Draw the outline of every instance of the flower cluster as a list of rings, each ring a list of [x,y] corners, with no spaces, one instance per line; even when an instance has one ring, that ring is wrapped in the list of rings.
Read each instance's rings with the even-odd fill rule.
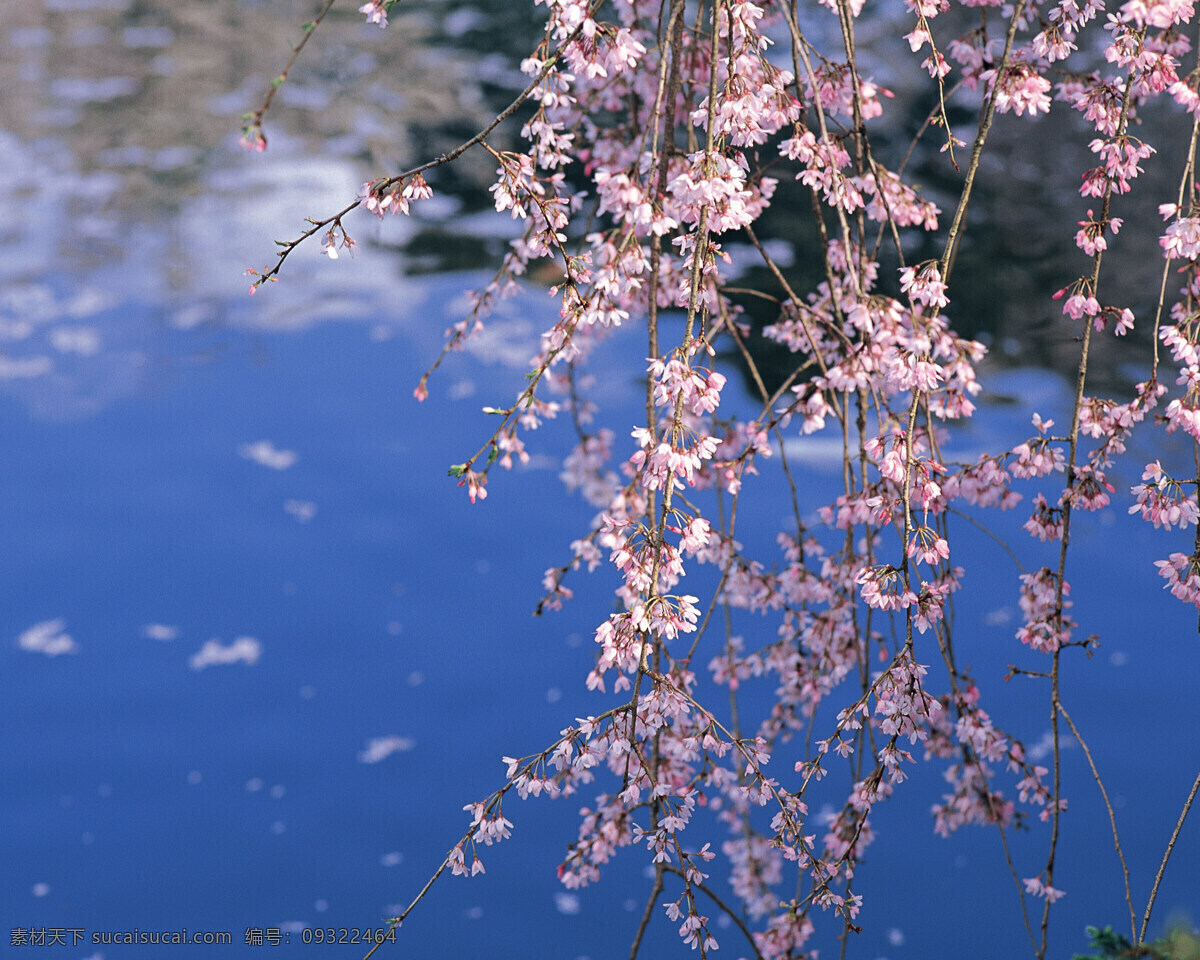
[[[824,50],[793,6],[771,0],[659,4],[545,0],[543,38],[521,63],[520,133],[505,141],[492,125],[451,153],[403,173],[369,180],[353,207],[311,225],[329,259],[354,248],[342,220],[357,205],[382,218],[432,196],[425,174],[471,148],[487,153],[492,205],[514,233],[496,275],[475,294],[469,315],[447,330],[446,352],[483,332],[496,305],[526,285],[544,284],[557,305],[515,400],[483,409],[498,424],[473,456],[449,470],[473,503],[487,499],[492,469],[528,463],[554,417],[575,429],[560,477],[597,515],[546,575],[539,613],[577,602],[572,578],[597,570],[613,578],[613,599],[594,629],[595,662],[583,683],[617,704],[564,730],[550,748],[529,758],[507,758],[507,784],[470,811],[470,829],[445,860],[454,875],[484,872],[475,850],[509,837],[501,799],[587,795],[559,877],[569,890],[595,882],[618,854],[641,858],[654,876],[653,896],[687,946],[704,955],[718,946],[704,881],[721,869],[738,901],[727,910],[766,960],[805,954],[823,929],[844,937],[872,907],[851,884],[876,836],[875,806],[902,795],[927,764],[939,766],[946,785],[930,827],[944,836],[969,823],[1009,829],[1034,809],[1044,821],[1064,815],[1057,739],[1047,766],[1031,761],[956,658],[955,593],[979,587],[1015,590],[1022,617],[1013,651],[1054,669],[1079,646],[1066,575],[1072,528],[1117,504],[1169,534],[1200,522],[1200,491],[1166,456],[1147,465],[1129,500],[1114,487],[1131,434],[1159,425],[1193,450],[1200,441],[1200,218],[1187,167],[1151,260],[1184,278],[1175,303],[1138,316],[1113,295],[1104,266],[1132,239],[1112,204],[1136,201],[1157,148],[1130,133],[1151,100],[1179,113],[1200,109],[1200,71],[1180,77],[1194,0],[1133,0],[1109,10],[1098,0],[1064,0],[1039,6],[965,0],[952,22],[948,0],[907,0],[903,14],[910,71],[936,104],[915,138],[932,128],[954,167],[963,128],[977,129],[961,195],[946,218],[901,164],[889,170],[873,137],[894,138],[900,115],[857,51],[853,28],[864,4],[824,1],[844,34]],[[1076,394],[1062,428],[1034,413],[1033,428],[980,453],[961,424],[975,413],[986,346],[954,331],[966,318],[953,270],[991,126],[1067,109],[1081,116],[1094,166],[1078,174],[1092,208],[1063,224],[1062,243],[1092,260],[1054,294],[1058,340],[1080,345]],[[1032,573],[1000,572],[972,554],[955,514],[1013,508],[1031,486],[1026,531],[1060,558]],[[1160,341],[1179,371],[1172,392],[1155,366],[1127,397],[1094,396],[1088,355],[1103,333]],[[598,402],[613,382],[585,372],[602,344],[645,381],[636,419],[607,419]],[[790,190],[813,209],[811,271],[791,268],[794,246],[765,235],[772,207]],[[752,552],[737,525],[742,496],[764,494],[786,488],[775,556]],[[1173,597],[1200,608],[1200,556],[1191,545],[1157,564]],[[793,472],[797,460],[828,448],[838,455],[837,487],[824,499]],[[1055,828],[1045,869],[1022,869],[1024,895],[1055,903]],[[757,399],[750,404],[731,387],[730,357],[741,358]],[[369,23],[386,26],[394,2],[373,0],[359,8]],[[777,377],[760,367],[759,332],[781,358]],[[778,307],[765,326],[752,325],[746,298]],[[248,146],[265,149],[260,112],[247,128]],[[952,127],[947,103],[978,118]],[[275,278],[280,264],[254,273],[256,286]],[[1019,537],[1014,553],[1048,549]]]
[[[1034,650],[1045,653],[1056,653],[1069,639],[1075,623],[1062,612],[1071,606],[1071,601],[1063,599],[1069,592],[1069,584],[1061,581],[1055,573],[1044,567],[1034,573],[1022,575],[1020,579],[1022,584],[1019,604],[1025,618],[1024,623],[1016,634],[1017,639]]]

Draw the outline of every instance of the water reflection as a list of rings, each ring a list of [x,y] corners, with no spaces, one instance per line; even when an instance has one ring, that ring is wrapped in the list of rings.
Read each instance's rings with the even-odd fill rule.
[[[289,329],[333,318],[388,316],[399,272],[487,268],[497,263],[513,227],[475,216],[486,208],[492,163],[477,151],[434,173],[435,201],[418,206],[416,217],[376,225],[363,215],[349,225],[359,233],[359,263],[330,265],[306,248],[290,258],[284,281],[248,309],[242,271],[270,260],[274,240],[296,236],[305,218],[341,209],[366,178],[435,157],[473,133],[522,83],[513,63],[537,32],[530,4],[446,2],[397,8],[387,32],[366,24],[353,9],[335,7],[282,89],[267,119],[270,151],[247,157],[236,148],[240,115],[257,107],[300,29],[296,5],[276,1],[191,4],[121,0],[44,0],[8,7],[0,29],[11,53],[0,64],[0,161],[9,173],[1,190],[0,380],[47,411],[49,394],[62,395],[60,414],[89,409],[131,389],[152,357],[155,328],[198,329],[253,324]],[[1000,118],[976,193],[970,230],[958,258],[954,320],[960,331],[992,341],[995,363],[1035,363],[1071,369],[1075,332],[1047,296],[1088,267],[1066,228],[1085,213],[1073,182],[1088,161],[1074,116]],[[1100,341],[1093,374],[1116,384],[1126,363],[1144,354],[1158,266],[1153,205],[1117,201],[1114,210],[1127,219],[1105,271],[1112,299],[1132,303],[1143,329],[1124,342]],[[859,40],[873,78],[895,90],[892,127],[882,126],[875,149],[885,164],[897,166],[909,145],[903,137],[926,113],[919,72],[889,56],[886,14],[866,15]],[[800,291],[816,285],[807,192],[785,182],[761,232],[792,248],[791,282]],[[1137,186],[1146,195],[1164,193],[1183,147],[1182,133],[1152,115],[1140,134],[1160,147]],[[912,167],[947,212],[962,179],[930,142],[915,153]],[[762,343],[762,363],[782,378],[791,359]],[[155,324],[123,322],[122,302],[142,302]],[[760,327],[775,318],[760,300],[742,301]],[[752,271],[748,278],[771,290],[771,278]],[[972,115],[958,107],[965,134]]]
[[[335,10],[281,92],[267,122],[272,147],[266,156],[247,156],[237,148],[240,115],[260,103],[274,70],[281,69],[301,19],[294,4],[281,2],[149,3],[130,0],[47,0],[7,7],[0,28],[11,54],[0,61],[0,162],[7,171],[0,193],[0,282],[0,382],[47,416],[87,412],[134,388],[155,356],[155,340],[168,328],[193,331],[251,324],[283,330],[335,318],[390,318],[398,267],[395,255],[425,228],[419,218],[376,226],[363,218],[366,251],[350,269],[319,260],[316,250],[302,250],[289,263],[289,279],[248,309],[243,271],[270,258],[274,241],[303,230],[303,216],[342,207],[370,173],[404,166],[451,147],[489,116],[488,94],[519,83],[519,74],[495,48],[487,56],[462,46],[492,26],[496,16],[457,4],[400,12],[387,33],[366,25],[354,10]],[[434,226],[460,209],[461,201],[445,193],[422,212]],[[453,177],[481,188],[486,164],[468,156]],[[437,235],[413,255],[427,267]],[[479,267],[456,248],[458,267]]]

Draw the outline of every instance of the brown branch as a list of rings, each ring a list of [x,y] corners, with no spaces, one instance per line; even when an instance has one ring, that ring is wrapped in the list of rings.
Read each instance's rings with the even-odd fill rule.
[[[382,191],[424,171],[451,163],[468,150],[484,141],[487,136],[520,108],[556,64],[564,49],[578,38],[584,28],[582,22],[559,46],[520,94],[481,131],[446,154],[399,174],[373,183],[376,189]],[[313,226],[291,241],[276,241],[281,248],[275,264],[264,272],[250,271],[258,277],[252,286],[252,291],[264,283],[275,278],[291,252],[305,241],[331,224],[339,221],[362,204],[367,197],[359,197],[340,211],[322,220],[308,220]],[[604,1],[596,0],[588,13],[595,13]]]
[[[719,896],[703,883],[692,882],[692,886],[704,893],[711,900],[726,914],[745,936],[752,949],[757,960],[764,960],[763,956],[759,950],[751,932],[739,915],[724,902]],[[686,875],[683,870],[671,864],[663,864],[663,869],[686,879]]]
[[[243,143],[249,148],[261,151],[266,148],[266,139],[262,132],[262,120],[269,109],[278,90],[287,79],[290,72],[310,38],[337,0],[327,0],[312,21],[303,25],[303,36],[292,49],[292,55],[281,73],[275,78],[262,104],[256,112],[243,116],[247,124],[243,129]]]
[[[1109,817],[1115,848],[1122,867],[1126,901],[1129,911],[1131,927],[1131,936],[1136,937],[1136,922],[1130,889],[1129,870],[1120,843],[1114,810],[1089,748],[1063,705],[1059,702],[1057,707],[1083,750],[1101,794]]]
[[[1138,939],[1144,941],[1155,899],[1169,859],[1187,816],[1200,788],[1200,773],[1198,773],[1182,809],[1173,832],[1165,850],[1155,878],[1152,890],[1146,906]]]
[[[660,863],[656,866],[654,883],[646,903],[644,911],[631,946],[630,960],[636,960],[640,945],[653,913],[654,905],[664,889],[663,876],[664,865]]]

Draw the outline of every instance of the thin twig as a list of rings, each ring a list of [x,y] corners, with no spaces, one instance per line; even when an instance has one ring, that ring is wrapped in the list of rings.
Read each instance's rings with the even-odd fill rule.
[[[262,120],[269,109],[278,90],[287,79],[291,70],[306,45],[336,0],[327,0],[311,21],[303,25],[303,36],[292,49],[292,55],[282,71],[273,81],[264,101],[258,110],[251,114],[245,116],[246,124],[244,131],[247,145],[259,150],[266,148],[266,138],[261,134]]]
[[[584,27],[582,22],[559,46],[520,94],[481,131],[446,154],[396,175],[374,182],[375,189],[385,191],[391,186],[430,169],[451,163],[472,147],[481,143],[503,122],[514,114],[529,98],[532,93],[556,64],[563,50],[580,36]],[[257,278],[253,285],[252,290],[277,276],[284,262],[294,249],[332,223],[337,222],[361,205],[368,198],[360,196],[340,211],[322,220],[308,220],[313,225],[292,241],[277,241],[281,249],[273,266],[261,273],[254,272]],[[595,13],[604,1],[596,0],[588,15]]]
[[[1138,938],[1139,942],[1144,941],[1146,934],[1152,910],[1167,864],[1187,816],[1200,788],[1200,772],[1198,772],[1166,848],[1161,862],[1159,866],[1143,917],[1142,923]]]
[[[764,960],[763,956],[759,950],[751,932],[737,913],[732,909],[709,887],[702,883],[692,882],[692,886],[701,891],[723,911],[739,929],[746,938],[752,949],[757,960]],[[680,876],[686,878],[684,871],[672,864],[663,864],[663,868],[667,871]]]
[[[656,866],[654,883],[646,903],[644,911],[631,946],[630,960],[636,960],[640,945],[653,913],[654,907],[664,888],[663,877],[664,865],[660,863]]]
[[[1129,911],[1131,927],[1131,936],[1136,936],[1136,922],[1130,887],[1129,871],[1120,842],[1114,810],[1093,758],[1091,752],[1078,729],[1072,720],[1063,704],[1059,702],[1057,707],[1080,745],[1084,753],[1100,791],[1109,817],[1115,848],[1122,867],[1126,901]]]

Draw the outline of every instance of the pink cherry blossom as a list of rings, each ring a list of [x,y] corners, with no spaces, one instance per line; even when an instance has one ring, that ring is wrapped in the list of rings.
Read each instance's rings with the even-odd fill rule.
[[[471,422],[480,433],[449,472],[476,504],[522,478],[525,467],[550,466],[591,518],[542,566],[539,615],[592,602],[589,574],[609,598],[591,614],[594,660],[577,679],[599,706],[531,755],[505,757],[505,780],[488,799],[465,806],[471,822],[441,866],[455,876],[485,873],[478,849],[510,838],[504,798],[571,797],[580,817],[558,874],[570,891],[602,880],[619,857],[662,878],[659,905],[684,942],[704,955],[718,947],[708,890],[727,886],[729,909],[764,959],[797,957],[875,915],[856,890],[871,846],[889,835],[876,809],[931,774],[940,782],[927,829],[943,836],[971,823],[1008,829],[1029,819],[1052,864],[1067,842],[1059,742],[1041,765],[1010,731],[986,674],[973,680],[963,632],[981,636],[977,617],[952,615],[959,588],[1015,598],[1021,620],[1008,627],[1011,659],[1054,666],[1009,668],[1016,683],[1041,684],[1049,671],[1083,685],[1092,666],[1071,659],[1110,626],[1073,601],[1066,575],[1087,576],[1078,548],[1128,511],[1170,536],[1200,522],[1200,496],[1189,466],[1200,438],[1200,224],[1187,169],[1172,170],[1169,192],[1140,177],[1144,166],[1172,163],[1200,100],[1200,72],[1187,70],[1194,0],[1057,0],[1038,7],[974,0],[976,26],[961,26],[948,0],[906,0],[898,20],[857,21],[865,5],[824,0],[793,22],[796,8],[760,0],[698,5],[539,0],[544,26],[517,73],[519,120],[500,116],[454,150],[372,178],[342,212],[313,219],[275,264],[252,272],[256,288],[276,279],[293,246],[312,237],[331,260],[353,249],[353,210],[404,215],[433,194],[426,176],[464,152],[494,174],[487,186],[508,246],[445,333],[446,363],[520,304],[521,322],[542,315],[513,298],[532,288],[555,304],[531,343],[527,376]],[[1053,348],[1081,372],[1056,424],[1033,413],[1031,436],[999,413],[972,427],[1004,362],[961,331],[977,323],[964,264],[991,212],[979,205],[1018,190],[1023,157],[1045,163],[1032,138],[992,133],[991,114],[1047,114],[1053,99],[1081,116],[1093,166],[1074,171],[1092,208],[1046,224],[1047,263],[1079,262],[1050,288]],[[1156,568],[1172,596],[1200,608],[1200,562],[1187,544],[1165,544]],[[964,521],[1029,533],[1006,542],[1026,574],[975,551]],[[1157,254],[1122,224],[1148,206],[1165,219]],[[1111,264],[1123,256],[1160,278],[1132,293]],[[1049,906],[1061,897],[1049,867],[1020,885]],[[1164,112],[1162,154],[1134,135],[1151,110]],[[866,49],[904,53],[893,92]],[[1081,136],[1065,121],[1051,131],[1068,164]],[[1128,450],[1147,450],[1141,481],[1127,492]],[[245,146],[263,149],[262,112],[247,115]],[[373,0],[358,11],[383,27],[392,3]],[[779,177],[798,192],[771,222]],[[1026,499],[1027,515],[999,521],[986,515]],[[774,371],[761,366],[759,331],[775,353]],[[413,391],[425,400],[438,356]],[[806,224],[781,236],[773,227],[803,215]],[[969,130],[982,154],[957,150]],[[997,139],[1014,159],[994,162]]]
[[[1179,218],[1170,224],[1159,241],[1165,256],[1169,259],[1200,260],[1200,217]]]
[[[387,0],[369,0],[359,8],[359,12],[365,15],[368,23],[373,23],[377,24],[382,28],[386,27],[388,22],[387,17],[389,9],[391,5]]]
[[[1025,114],[1049,113],[1051,83],[1030,65],[1018,61],[1009,65],[997,79],[997,72],[993,69],[985,70],[979,78],[987,84],[995,100],[997,111],[1001,113],[1015,112],[1018,116]]]

